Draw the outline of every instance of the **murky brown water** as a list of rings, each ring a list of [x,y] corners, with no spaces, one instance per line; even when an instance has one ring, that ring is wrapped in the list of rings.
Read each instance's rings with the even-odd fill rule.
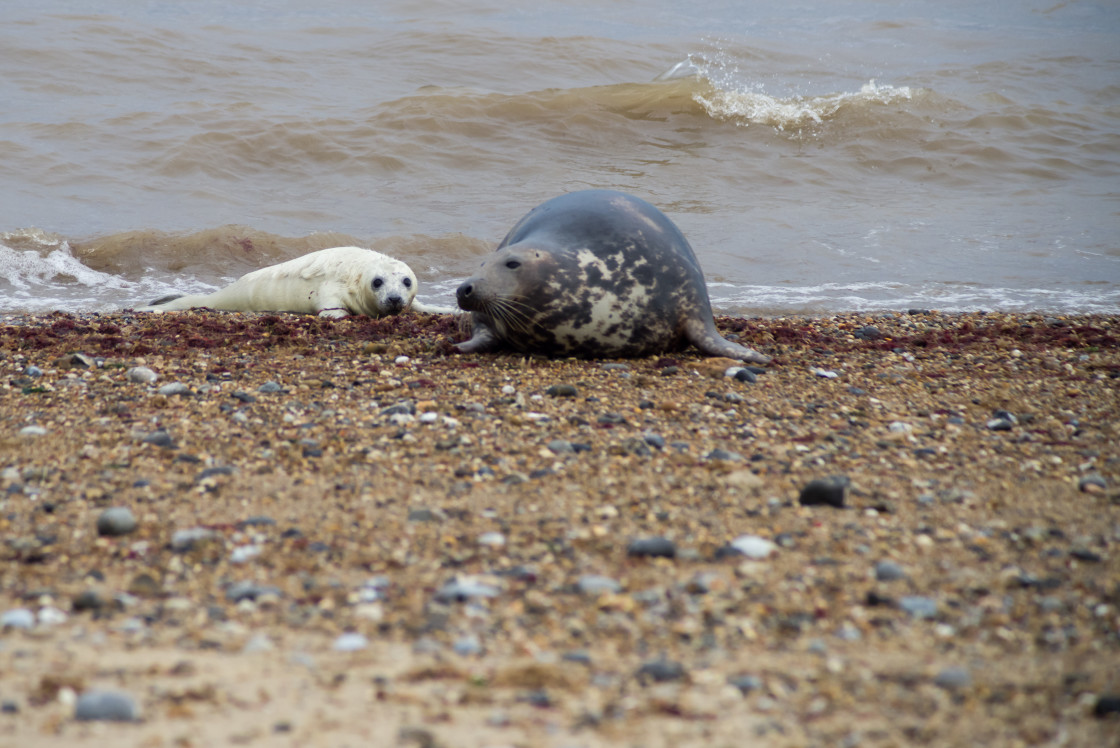
[[[5,0],[0,15],[0,311],[121,308],[173,291],[204,291],[251,269],[325,246],[359,243],[402,258],[419,271],[425,300],[450,304],[451,291],[529,207],[561,192],[589,187],[619,188],[656,203],[680,225],[702,259],[717,310],[740,313],[880,308],[1033,309],[1120,312],[1120,7],[1108,2],[1047,3],[899,2],[703,3],[702,10],[669,0],[506,3],[435,1],[372,3],[353,0],[161,3]]]

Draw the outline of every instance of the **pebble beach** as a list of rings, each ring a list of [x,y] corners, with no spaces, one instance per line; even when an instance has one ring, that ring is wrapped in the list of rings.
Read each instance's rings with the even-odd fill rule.
[[[345,319],[205,312],[0,316],[0,744],[17,746],[556,746],[1107,746],[1120,744],[1120,318],[1111,316],[911,312],[716,320],[721,333],[774,358],[767,367],[750,368],[688,350],[652,358],[610,361],[457,354],[451,344],[467,338],[463,320],[445,314]]]

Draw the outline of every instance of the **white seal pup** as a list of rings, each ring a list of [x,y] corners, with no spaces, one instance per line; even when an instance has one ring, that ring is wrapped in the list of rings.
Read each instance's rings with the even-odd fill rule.
[[[635,197],[616,191],[592,190],[566,194],[539,205],[518,222],[477,273],[457,288],[457,301],[462,309],[471,312],[472,338],[456,346],[464,353],[504,349],[555,356],[606,357],[638,357],[676,350],[690,344],[709,356],[721,356],[757,363],[768,363],[766,355],[724,339],[716,329],[704,278],[692,248],[677,227],[659,209]]]
[[[418,284],[414,273],[406,263],[370,249],[348,246],[322,249],[291,260],[247,273],[229,285],[211,294],[163,297],[135,310],[142,312],[172,311],[199,308],[232,311],[266,311],[303,313],[335,318],[357,315],[377,317],[397,314],[407,309],[432,313],[443,313],[456,311],[427,305],[414,300]]]

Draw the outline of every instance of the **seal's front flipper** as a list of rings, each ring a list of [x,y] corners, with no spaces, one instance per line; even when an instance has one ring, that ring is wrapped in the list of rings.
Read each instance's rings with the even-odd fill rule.
[[[462,353],[473,353],[484,352],[498,349],[502,347],[501,340],[490,327],[473,321],[472,337],[468,340],[454,345]]]

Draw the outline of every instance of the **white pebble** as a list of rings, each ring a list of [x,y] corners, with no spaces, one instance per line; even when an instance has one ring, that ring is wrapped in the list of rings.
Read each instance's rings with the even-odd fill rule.
[[[772,542],[759,536],[751,535],[743,535],[730,542],[730,545],[744,555],[752,559],[764,559],[770,556],[778,547]]]
[[[507,395],[512,395],[516,393],[516,388],[509,384],[503,386],[501,390],[502,394]]]
[[[394,359],[394,363],[398,365],[402,365],[407,364],[411,361],[410,357],[406,355],[400,355]]]
[[[22,608],[18,608],[7,611],[2,615],[0,615],[0,630],[7,628],[12,628],[28,630],[32,629],[35,624],[35,616],[30,610]]]
[[[158,379],[158,375],[151,369],[147,367],[139,366],[131,368],[127,371],[127,377],[129,382],[144,384],[150,384],[154,382]]]
[[[26,437],[37,437],[47,435],[47,429],[41,426],[35,425],[31,425],[20,429],[19,434]]]
[[[335,651],[347,652],[358,651],[366,648],[369,643],[368,638],[359,633],[353,632],[343,634],[336,638],[332,646]]]

